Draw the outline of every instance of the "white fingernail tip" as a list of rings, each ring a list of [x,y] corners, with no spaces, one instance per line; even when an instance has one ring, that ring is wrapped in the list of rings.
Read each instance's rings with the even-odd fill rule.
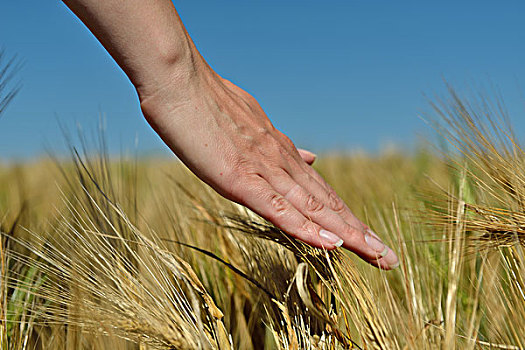
[[[380,253],[381,258],[382,257],[385,257],[387,254],[389,250],[389,247],[385,246],[384,250]]]
[[[325,242],[329,244],[333,245],[337,247],[340,247],[344,242],[339,236],[329,231],[322,229],[319,232],[321,239]]]
[[[398,267],[400,263],[400,261],[396,254],[390,249],[389,250],[389,254],[386,255],[383,259],[383,261],[391,268],[389,269],[394,269]]]

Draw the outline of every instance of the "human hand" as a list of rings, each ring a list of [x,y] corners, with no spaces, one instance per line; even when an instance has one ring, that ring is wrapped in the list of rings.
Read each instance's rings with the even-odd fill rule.
[[[230,82],[219,77],[205,62],[187,32],[171,0],[131,0],[125,1],[65,0],[66,4],[90,29],[124,71],[137,90],[144,116],[168,146],[195,174],[226,198],[246,206],[280,228],[286,233],[315,247],[333,249],[342,245],[372,264],[387,269],[396,268],[399,259],[369,228],[356,218],[335,192],[308,163],[313,162],[312,156],[297,150],[289,138],[275,128],[255,99],[249,94]]]
[[[397,256],[367,226],[357,219],[335,192],[310,165],[316,157],[306,151],[298,151],[290,139],[274,127],[256,100],[248,93],[232,83],[220,77],[204,64],[186,75],[178,74],[176,79],[168,81],[157,89],[146,93],[139,92],[143,112],[147,120],[176,155],[199,177],[224,197],[247,207],[274,224],[288,234],[313,246],[330,250],[341,246],[352,251],[371,264],[386,269],[396,268],[399,263]]]

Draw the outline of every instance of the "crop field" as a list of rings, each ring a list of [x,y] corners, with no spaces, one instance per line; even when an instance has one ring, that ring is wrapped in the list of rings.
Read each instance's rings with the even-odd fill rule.
[[[42,159],[38,161],[0,166],[0,349],[382,349],[525,349],[525,260],[523,248],[525,240],[525,157],[501,110],[483,99],[464,104],[452,90],[449,98],[435,106],[439,132],[446,146],[438,149],[426,148],[409,154],[398,151],[386,151],[376,155],[325,153],[314,165],[352,209],[400,255],[400,268],[387,272],[368,266],[350,252],[339,250],[331,252],[314,249],[292,239],[242,207],[222,199],[177,162],[164,159],[109,158],[101,140],[96,151],[84,151],[83,143],[73,144],[70,159]]]

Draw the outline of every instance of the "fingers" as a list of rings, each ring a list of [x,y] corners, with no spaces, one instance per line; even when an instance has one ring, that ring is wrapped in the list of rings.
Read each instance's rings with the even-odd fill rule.
[[[396,268],[399,264],[399,260],[397,256],[391,248],[384,244],[377,234],[374,233],[368,226],[363,223],[353,214],[345,203],[337,195],[331,186],[313,169],[309,167],[303,167],[305,171],[309,173],[328,193],[329,203],[333,203],[332,208],[341,209],[337,212],[343,219],[346,222],[352,227],[358,228],[363,233],[366,244],[377,253],[379,254],[381,261],[392,268]],[[351,250],[354,250],[349,241],[345,241],[344,247]]]
[[[394,252],[382,242],[378,236],[352,214],[344,202],[314,169],[307,165],[309,161],[313,161],[315,157],[301,150],[297,150],[291,141],[284,136],[274,135],[281,147],[278,152],[271,152],[265,155],[266,161],[260,162],[251,171],[250,180],[247,184],[244,176],[242,184],[235,184],[237,196],[234,200],[250,208],[289,234],[315,247],[333,249],[341,245],[355,253],[370,264],[386,270],[396,268],[399,264],[398,259]]]
[[[365,241],[369,247],[373,249],[377,252],[382,251],[378,255],[382,257],[378,261],[381,265],[382,268],[385,264],[388,268],[386,269],[394,269],[398,267],[400,263],[399,259],[392,249],[384,244],[378,236],[368,227],[365,231]]]
[[[350,225],[359,229],[364,232],[367,226],[363,223],[352,213],[348,207],[344,202],[337,194],[333,188],[324,180],[320,174],[311,167],[303,166],[302,169],[314,179],[324,190],[327,195],[329,203],[331,203],[331,207]]]
[[[250,176],[244,178],[240,183],[235,186],[233,193],[236,201],[252,209],[259,215],[273,223],[291,236],[301,240],[308,244],[318,248],[323,248],[329,250],[339,247],[343,242],[339,236],[323,228],[306,217],[281,194],[276,191],[266,180],[259,176]]]
[[[284,166],[285,170],[292,179],[290,180],[278,174],[273,174],[268,180],[277,191],[285,196],[301,213],[328,230],[335,233],[343,239],[343,247],[352,251],[371,264],[386,269],[396,268],[399,263],[398,257],[391,248],[385,245],[379,237],[355,216],[344,202],[316,171],[299,160],[294,162],[298,155],[306,162],[305,157],[308,157],[303,150],[296,149],[291,140],[279,131],[280,142],[290,153],[290,158]],[[311,205],[317,206],[315,213],[311,213]],[[299,184],[299,188],[294,188],[295,184]]]
[[[316,159],[317,156],[313,153],[309,151],[303,149],[299,149],[299,147],[297,150],[302,159],[309,165],[312,165]]]
[[[324,189],[318,182],[310,178],[310,182],[303,185],[294,179],[287,173],[283,170],[274,172],[268,179],[269,184],[303,215],[321,227],[331,232],[342,238],[344,247],[351,250],[365,260],[376,266],[380,266],[384,269],[394,268],[397,263],[397,258],[386,245],[382,244],[376,235],[372,236],[363,228],[363,224],[356,226],[349,225],[335,210],[342,211],[344,203],[338,197],[338,201],[335,205],[332,199],[329,198]]]
[[[348,207],[332,188],[315,170],[309,167],[304,167],[306,172],[324,189],[319,195],[322,200],[327,201],[328,205],[351,227],[359,232],[357,238],[347,240],[345,236],[341,237],[345,240],[344,247],[355,252],[364,259],[373,264],[377,260],[382,268],[392,269],[397,268],[399,264],[399,260],[395,252],[382,241],[368,226],[363,223],[352,213]],[[365,256],[359,253],[365,251],[373,251],[375,258],[371,260],[367,260],[368,254]],[[363,247],[365,243],[367,249],[359,247]],[[312,184],[312,188],[318,188]]]

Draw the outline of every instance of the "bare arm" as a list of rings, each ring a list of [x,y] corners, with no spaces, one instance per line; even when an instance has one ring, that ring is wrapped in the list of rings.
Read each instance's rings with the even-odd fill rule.
[[[144,115],[150,124],[177,156],[198,176],[224,197],[248,207],[289,234],[313,246],[333,249],[342,245],[372,264],[387,269],[396,268],[399,259],[371,230],[354,216],[345,204],[315,170],[307,164],[314,160],[311,154],[298,151],[290,140],[274,127],[255,99],[245,91],[217,75],[206,63],[196,49],[170,0],[65,0],[66,4],[87,26],[100,41],[128,76],[137,90]]]
[[[183,78],[182,74],[189,74],[194,48],[178,15],[171,1],[165,0],[112,0],[108,1],[90,0],[65,0],[66,4],[86,25],[102,44],[124,71],[138,91],[143,95],[156,86],[166,83],[167,75],[177,74],[168,79]]]

